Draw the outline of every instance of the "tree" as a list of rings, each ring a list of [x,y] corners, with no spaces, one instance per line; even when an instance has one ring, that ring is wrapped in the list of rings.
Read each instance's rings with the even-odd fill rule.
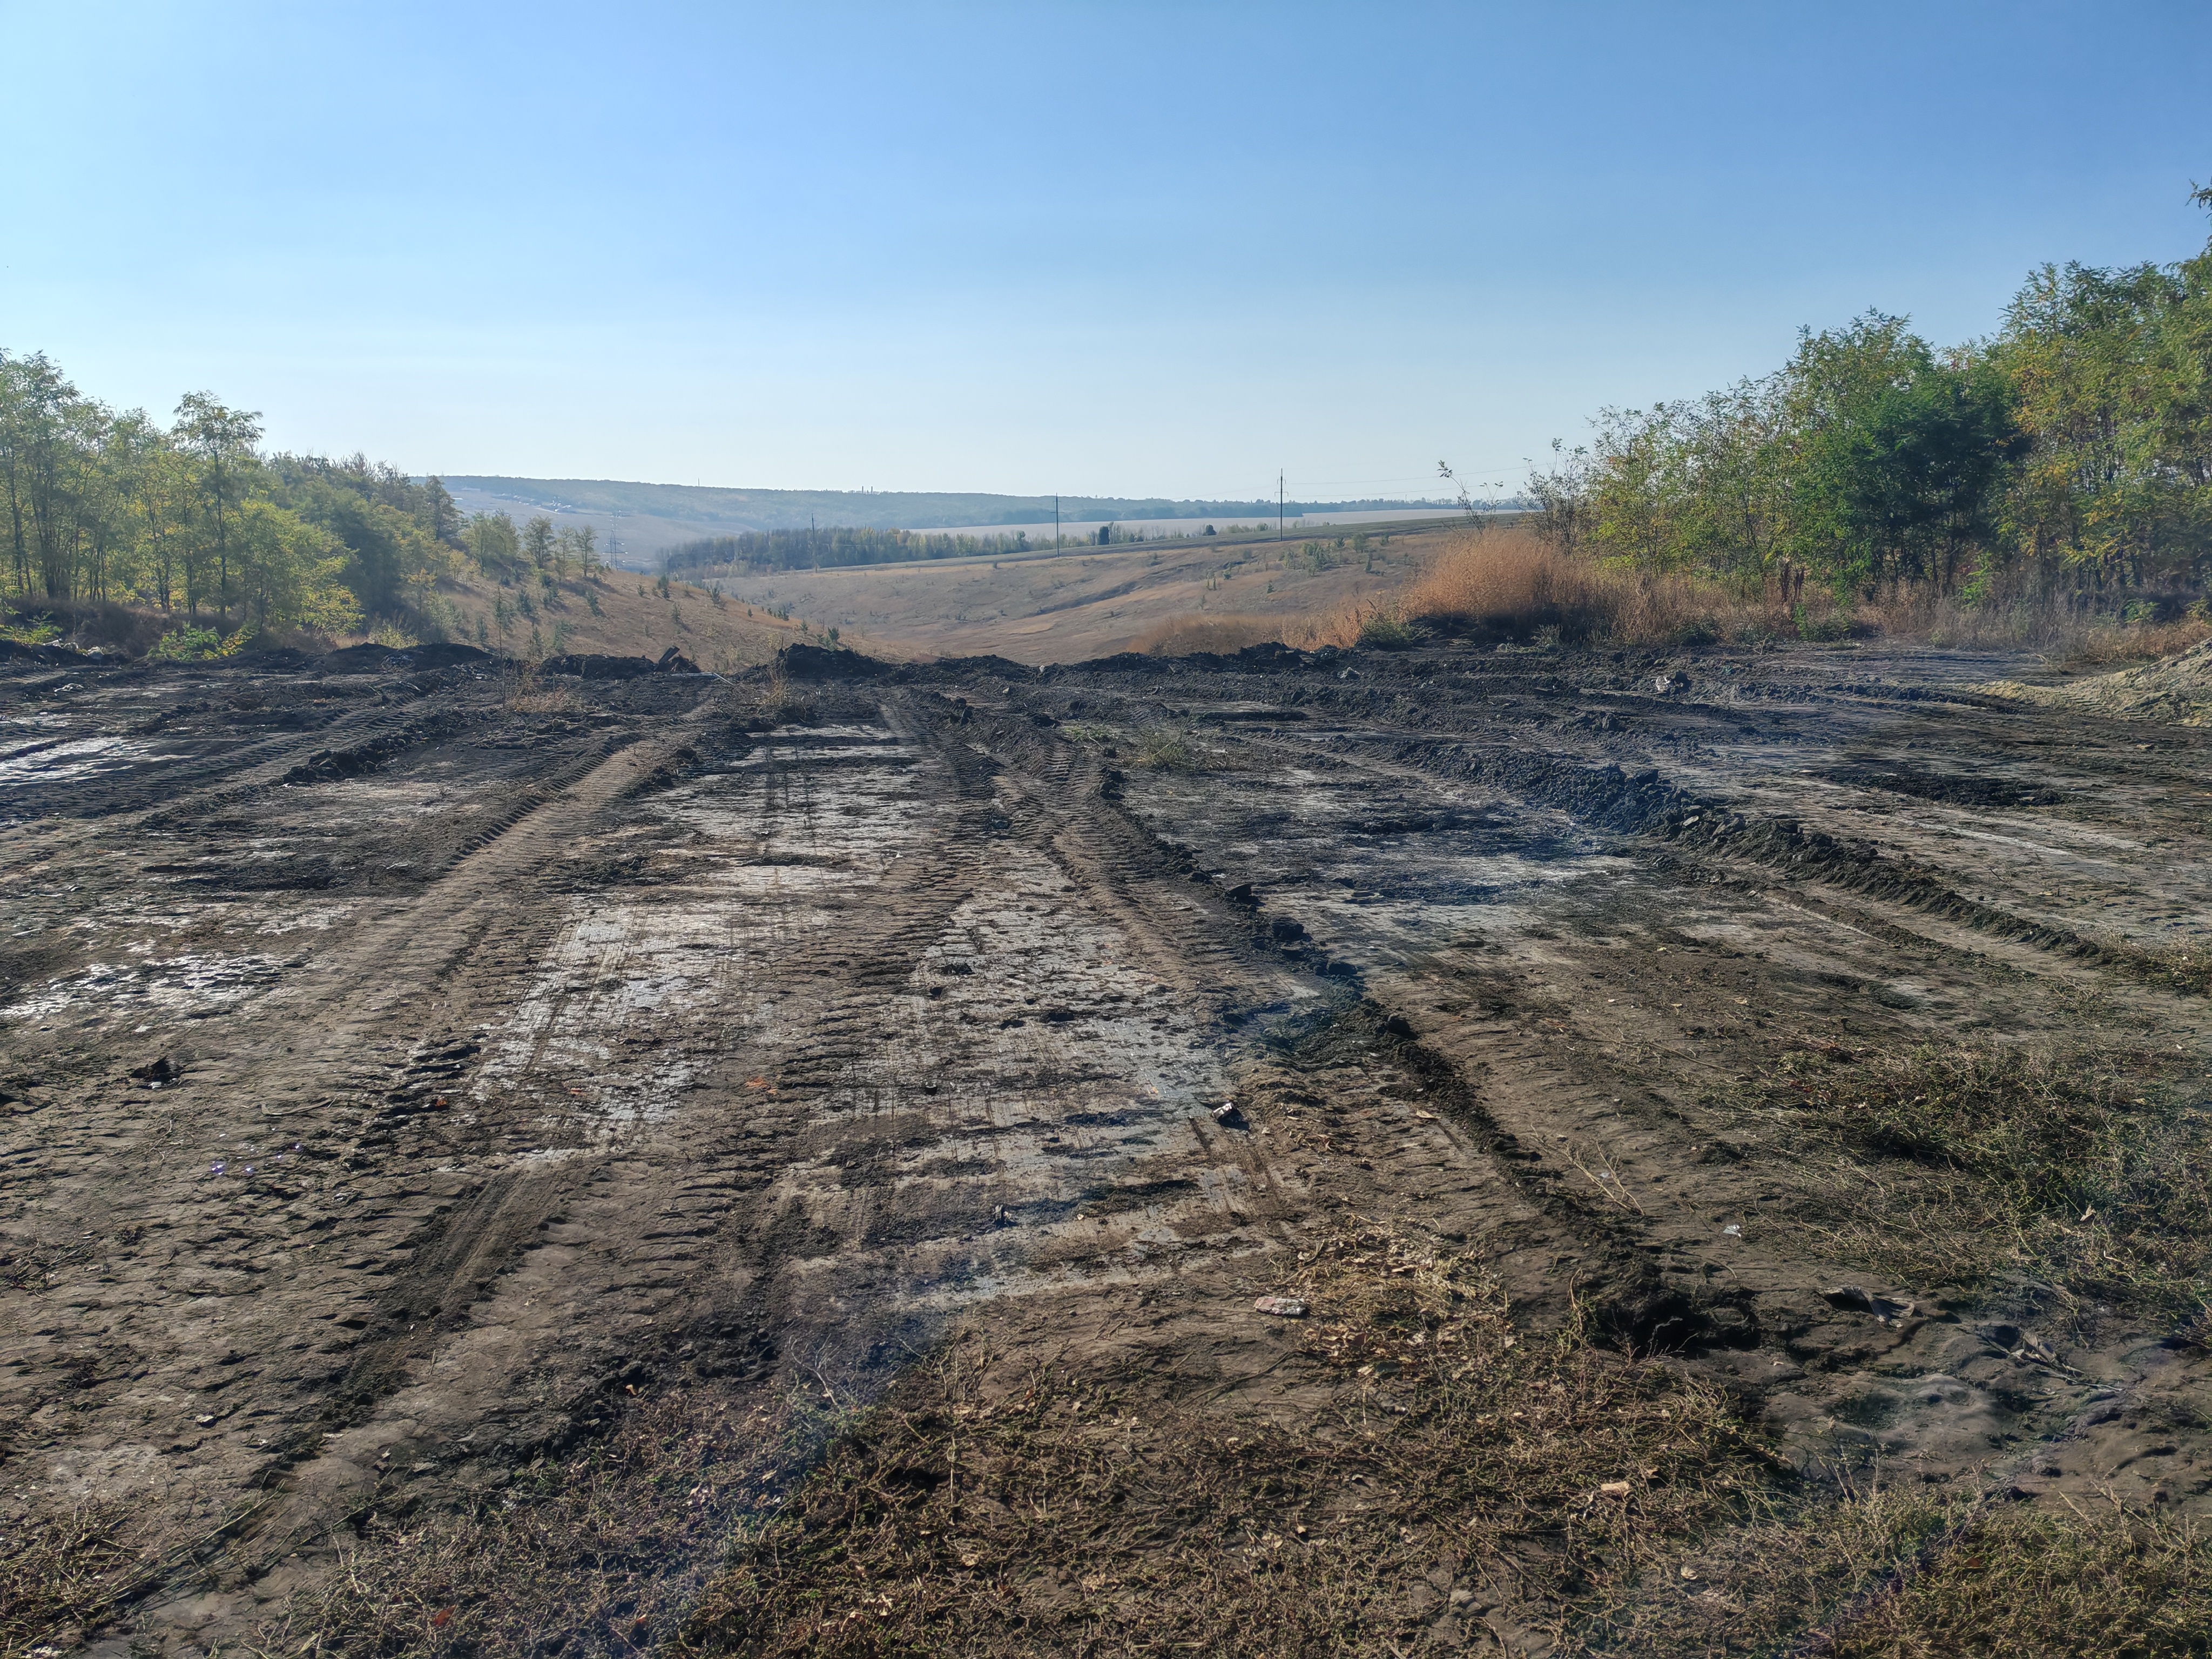
[[[226,609],[230,603],[230,528],[258,460],[255,449],[262,432],[259,412],[231,410],[209,393],[187,393],[177,407],[177,434],[182,447],[194,459],[193,477],[199,495],[216,570],[216,601]],[[188,605],[196,615],[200,594],[196,585],[188,582]]]
[[[265,501],[249,500],[240,507],[232,543],[239,599],[261,625],[304,625],[323,629],[349,627],[361,621],[361,608],[342,580],[347,564],[346,549],[335,538],[287,510]]]
[[[542,514],[531,517],[522,527],[520,537],[521,550],[534,568],[544,569],[550,563],[554,556],[556,540],[553,521],[550,517]]]
[[[1534,522],[1536,534],[1562,553],[1573,553],[1589,540],[1594,469],[1588,449],[1580,447],[1569,452],[1558,439],[1552,443],[1553,459],[1549,471],[1532,465],[1526,491],[1537,502]]]
[[[479,568],[490,574],[509,572],[520,558],[520,544],[515,526],[506,513],[478,514],[471,516],[465,532],[466,545]]]

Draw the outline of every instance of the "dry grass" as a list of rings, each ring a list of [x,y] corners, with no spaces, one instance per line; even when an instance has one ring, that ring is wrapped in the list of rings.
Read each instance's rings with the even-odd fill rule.
[[[2148,623],[2130,626],[2106,623],[2093,625],[2067,653],[2063,665],[2071,668],[2113,668],[2177,655],[2212,637],[2212,620],[2194,617],[2185,617],[2168,623]]]
[[[2192,617],[2166,623],[2124,623],[2069,596],[2031,593],[2006,584],[1974,605],[1926,590],[1900,590],[1848,606],[1809,586],[1786,596],[1771,582],[1757,592],[1699,577],[1629,572],[1589,557],[1559,553],[1524,528],[1510,527],[1455,536],[1411,580],[1389,596],[1297,616],[1185,617],[1158,626],[1133,641],[1133,648],[1164,655],[1233,651],[1270,640],[1308,650],[1324,645],[1396,648],[1441,633],[1495,640],[1622,647],[1796,640],[1826,641],[1875,635],[1925,640],[1940,647],[2037,649],[2071,666],[2109,665],[2169,656],[2212,636],[2212,621]]]
[[[2209,1119],[2195,1108],[2165,1106],[2138,1056],[2094,1052],[2038,1056],[2008,1049],[1892,1054],[1808,1039],[1785,1053],[1768,1078],[1759,1103],[1731,1102],[1740,1123],[1775,1125],[1798,1151],[1804,1191],[1793,1223],[1818,1235],[1824,1249],[1912,1286],[1984,1286],[2008,1273],[2033,1273],[2082,1312],[2100,1302],[2186,1316],[2212,1306],[2212,1196],[2195,1171],[2203,1158]]]
[[[12,1522],[0,1541],[0,1654],[20,1655],[39,1645],[75,1646],[77,1632],[100,1623],[131,1583],[138,1557],[119,1539],[130,1512],[118,1504]]]
[[[722,1655],[1396,1652],[1484,1622],[1564,1637],[1584,1601],[1626,1585],[1681,1540],[1760,1502],[1788,1479],[1748,1437],[1716,1390],[1566,1339],[1522,1341],[1493,1280],[1469,1261],[1427,1255],[1382,1226],[1361,1226],[1326,1242],[1279,1288],[1313,1304],[1304,1361],[1328,1390],[1324,1406],[1293,1425],[1164,1397],[1145,1366],[1008,1373],[980,1343],[958,1344],[911,1375],[842,1442],[777,1516],[748,1531],[685,1629],[685,1649]]]
[[[530,714],[574,713],[586,707],[573,687],[564,684],[548,684],[538,665],[521,662],[504,677],[506,708],[511,712]]]
[[[1925,1567],[1828,1632],[1809,1651],[1827,1659],[2068,1659],[2094,1654],[2109,1659],[2175,1659],[2212,1653],[2212,1541],[2197,1522],[2113,1507],[2100,1511],[1985,1510]]]
[[[608,1659],[663,1642],[676,1629],[736,1518],[775,1503],[841,1419],[835,1402],[811,1388],[743,1411],[704,1394],[677,1393],[632,1406],[608,1437],[557,1460],[540,1460],[501,1486],[442,1509],[423,1504],[394,1477],[377,1497],[357,1540],[343,1547],[325,1576],[284,1597],[239,1650],[267,1659],[312,1651],[328,1659],[561,1653],[576,1659]]]
[[[1397,598],[1397,609],[1405,619],[1500,639],[1530,639],[1544,634],[1567,643],[1614,645],[1692,644],[1785,637],[1840,637],[1850,629],[1849,619],[1833,615],[1826,596],[1812,592],[1798,605],[1784,601],[1778,592],[1747,597],[1722,584],[1682,576],[1631,573],[1608,567],[1594,559],[1560,553],[1523,528],[1462,536],[1448,544]]]

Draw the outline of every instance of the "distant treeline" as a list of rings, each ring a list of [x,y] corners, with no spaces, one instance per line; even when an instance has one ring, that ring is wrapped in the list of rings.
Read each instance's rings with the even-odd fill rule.
[[[671,549],[664,560],[668,574],[720,568],[756,571],[819,568],[959,557],[1008,557],[1051,548],[1051,536],[957,534],[913,530],[836,526],[802,530],[774,530],[701,539]],[[1064,532],[1062,544],[1066,549],[1199,539],[1218,533],[1213,525],[1198,533],[1152,531],[1139,523],[1111,523],[1092,530]],[[1254,525],[1274,523],[1272,513],[1263,520],[1252,514]],[[1231,530],[1246,527],[1239,522],[1227,525]],[[1364,548],[1367,538],[1356,538]]]
[[[1842,596],[1905,584],[1976,600],[2004,585],[2050,594],[2084,588],[2202,586],[2212,574],[2212,243],[2202,254],[2170,266],[2045,266],[2029,275],[1993,337],[1940,349],[1913,332],[1905,319],[1870,311],[1841,329],[1802,333],[1796,355],[1773,374],[1691,400],[1600,413],[1589,446],[1564,448],[1529,481],[1540,530],[1559,546],[1591,550],[1632,568],[1709,574],[1751,586],[1804,574]],[[2192,198],[2212,208],[2212,189]]]
[[[668,573],[722,568],[763,571],[829,568],[945,558],[1018,556],[1051,544],[1049,536],[1033,542],[1024,532],[1008,536],[980,536],[896,529],[837,526],[801,530],[771,530],[702,539],[670,550],[665,561]],[[1118,543],[1139,538],[1135,533],[1109,526],[1105,538]],[[1066,537],[1070,547],[1098,542],[1097,532]]]

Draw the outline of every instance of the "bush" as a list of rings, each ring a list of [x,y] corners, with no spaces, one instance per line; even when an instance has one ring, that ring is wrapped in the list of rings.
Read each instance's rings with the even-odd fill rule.
[[[163,635],[148,654],[155,659],[168,661],[204,660],[222,654],[222,641],[216,629],[211,627],[201,628],[185,627]]]
[[[1805,606],[1800,603],[1792,609],[1793,627],[1800,639],[1814,642],[1832,642],[1847,638],[1851,630],[1849,618],[1838,613],[1816,617],[1808,613]]]
[[[1378,649],[1402,649],[1417,644],[1427,636],[1429,631],[1409,622],[1401,614],[1389,610],[1377,610],[1364,618],[1359,626],[1358,641],[1358,645]]]

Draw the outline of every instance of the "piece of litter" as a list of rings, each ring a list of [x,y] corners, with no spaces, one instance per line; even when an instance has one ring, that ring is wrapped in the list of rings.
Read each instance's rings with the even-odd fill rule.
[[[1308,1304],[1301,1298],[1276,1296],[1264,1296],[1257,1298],[1253,1305],[1255,1311],[1285,1318],[1303,1318],[1308,1315]]]
[[[1698,1578],[1698,1575],[1692,1566],[1685,1565],[1680,1570],[1680,1576],[1684,1580],[1694,1582]]]
[[[1623,1480],[1602,1482],[1597,1490],[1600,1496],[1616,1498],[1624,1498],[1629,1495],[1632,1489],[1629,1482]]]
[[[1740,1224],[1729,1224],[1723,1229],[1723,1237],[1740,1237],[1741,1234],[1741,1229]]]

